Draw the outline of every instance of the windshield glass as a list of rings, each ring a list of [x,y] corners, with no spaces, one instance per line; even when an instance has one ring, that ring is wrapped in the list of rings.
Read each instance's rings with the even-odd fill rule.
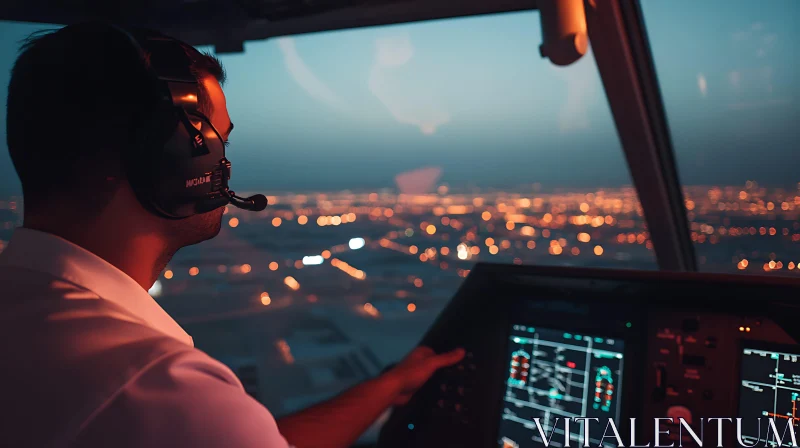
[[[569,67],[557,67],[537,54],[542,39],[537,11],[307,35],[247,43],[244,53],[219,55],[229,74],[225,88],[229,112],[235,125],[228,154],[233,164],[231,184],[239,194],[261,192],[269,195],[270,207],[256,214],[229,207],[217,239],[179,251],[150,292],[193,337],[197,347],[228,364],[250,392],[278,417],[318,401],[376,374],[399,359],[415,345],[476,262],[571,265],[655,269],[654,254],[591,52]],[[4,22],[1,76],[6,76],[14,60],[16,42],[38,27]],[[4,150],[2,186],[16,201],[1,237],[6,241],[20,217],[19,189]]]
[[[800,54],[795,46],[800,36],[796,21],[800,14],[800,2],[792,0],[775,0],[764,2],[697,1],[685,0],[670,1],[644,0],[642,5],[664,101],[681,179],[684,185],[687,209],[700,270],[785,275],[800,275],[800,186],[798,142],[800,138]]]

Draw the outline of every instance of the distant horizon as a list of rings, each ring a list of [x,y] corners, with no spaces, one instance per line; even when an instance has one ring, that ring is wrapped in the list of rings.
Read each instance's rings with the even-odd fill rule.
[[[437,187],[444,186],[448,188],[447,193],[440,193],[434,189],[425,193],[401,193],[397,186],[353,188],[327,189],[278,189],[266,187],[237,188],[237,192],[241,195],[261,194],[277,196],[284,195],[340,194],[356,194],[360,195],[374,193],[380,194],[385,193],[396,195],[404,194],[408,196],[423,195],[458,195],[503,193],[516,194],[555,194],[593,192],[604,190],[614,190],[635,189],[633,184],[606,186],[556,186],[550,187],[546,185],[524,184],[513,187],[503,187],[455,186],[440,182]],[[682,185],[682,189],[719,188],[727,188],[746,189],[747,180],[737,184],[714,184]],[[786,191],[800,193],[800,180],[793,186],[781,186],[763,185],[759,181],[757,186],[772,192]],[[6,192],[0,191],[0,198],[13,198],[22,197],[22,192]]]

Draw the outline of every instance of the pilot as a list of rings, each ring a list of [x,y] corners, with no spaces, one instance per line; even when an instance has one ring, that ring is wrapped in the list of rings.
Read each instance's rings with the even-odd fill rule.
[[[463,349],[437,355],[430,348],[418,347],[390,370],[330,400],[276,421],[268,410],[246,393],[230,368],[194,347],[192,338],[147,293],[177,250],[211,239],[220,231],[223,208],[182,219],[165,219],[144,208],[126,178],[124,155],[143,123],[152,118],[152,86],[142,61],[122,32],[100,24],[80,24],[33,36],[24,43],[11,73],[7,104],[7,142],[11,158],[22,185],[24,200],[24,225],[15,230],[0,259],[0,445],[11,447],[345,447],[351,445],[389,407],[403,403],[438,369],[461,361]],[[189,53],[192,71],[200,84],[199,106],[226,141],[233,128],[221,86],[226,76],[218,60],[178,42]]]

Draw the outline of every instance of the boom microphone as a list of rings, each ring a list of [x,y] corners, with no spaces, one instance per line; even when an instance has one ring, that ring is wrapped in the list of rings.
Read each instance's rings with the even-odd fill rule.
[[[232,191],[226,189],[226,194],[228,195],[231,204],[237,207],[245,210],[258,212],[263,210],[267,207],[268,203],[267,197],[261,194],[257,194],[246,198],[239,197]]]

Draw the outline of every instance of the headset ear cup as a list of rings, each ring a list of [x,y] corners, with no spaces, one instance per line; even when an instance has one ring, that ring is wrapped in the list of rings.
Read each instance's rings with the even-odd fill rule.
[[[158,186],[161,182],[164,147],[172,137],[177,126],[177,118],[171,105],[160,99],[154,108],[143,116],[135,128],[134,135],[131,136],[132,150],[127,153],[125,164],[129,182],[134,192],[142,205],[150,211],[164,217],[175,218],[158,207]]]
[[[192,70],[193,60],[187,45],[166,36],[146,32],[137,37],[120,30],[127,35],[140,56],[153,92],[152,106],[132,125],[131,148],[125,152],[124,161],[127,178],[139,201],[146,209],[159,216],[174,219],[180,219],[219,208],[228,203],[227,178],[219,175],[220,165],[225,158],[224,140],[210,121],[199,112],[197,103],[199,92],[197,76]],[[193,125],[193,120],[200,125]]]

